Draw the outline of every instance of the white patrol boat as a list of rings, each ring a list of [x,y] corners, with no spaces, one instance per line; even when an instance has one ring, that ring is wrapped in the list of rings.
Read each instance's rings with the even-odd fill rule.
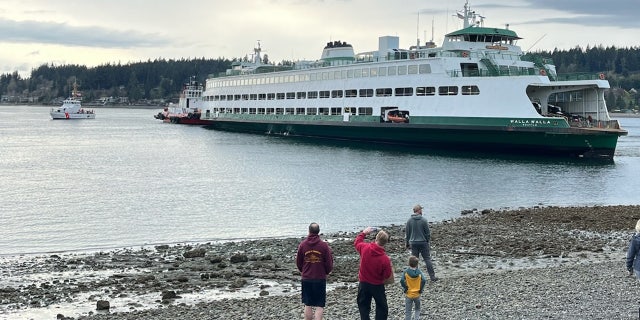
[[[81,103],[81,95],[77,89],[77,85],[74,81],[73,89],[70,97],[64,100],[62,106],[50,109],[50,114],[53,120],[60,119],[66,120],[83,119],[95,119],[95,112],[92,110],[86,110],[82,108]]]
[[[523,52],[516,43],[521,38],[509,28],[488,28],[467,3],[458,16],[464,20],[464,28],[446,35],[441,48],[429,42],[401,50],[398,37],[388,36],[380,37],[378,50],[355,54],[352,45],[339,41],[330,42],[325,46],[320,59],[314,62],[301,61],[289,66],[278,66],[262,63],[260,46],[255,48],[253,60],[235,64],[226,73],[208,78],[202,98],[203,108],[201,118],[213,129],[276,135],[348,140],[455,150],[613,159],[618,137],[627,133],[608,114],[604,96],[609,84],[603,73],[559,75],[551,60]]]

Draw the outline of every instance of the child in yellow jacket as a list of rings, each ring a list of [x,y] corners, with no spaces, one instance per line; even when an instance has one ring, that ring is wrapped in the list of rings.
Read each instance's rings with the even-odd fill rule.
[[[405,294],[405,320],[411,320],[413,315],[415,320],[420,320],[420,296],[426,283],[426,279],[423,273],[418,268],[418,258],[414,256],[410,256],[408,261],[409,267],[405,269],[404,273],[400,280],[401,285]]]

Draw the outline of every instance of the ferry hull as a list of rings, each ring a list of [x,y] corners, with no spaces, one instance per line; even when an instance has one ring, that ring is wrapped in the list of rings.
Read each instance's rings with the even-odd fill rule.
[[[207,128],[228,131],[289,136],[358,141],[385,144],[464,151],[492,152],[580,158],[613,159],[619,133],[614,131],[572,128],[519,128],[447,125],[420,125],[380,123],[338,123],[329,121],[308,123],[309,122],[271,122],[224,119],[208,120]]]

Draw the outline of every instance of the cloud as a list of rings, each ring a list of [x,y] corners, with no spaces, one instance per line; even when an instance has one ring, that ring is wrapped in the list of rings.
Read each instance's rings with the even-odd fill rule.
[[[2,41],[10,43],[29,43],[52,44],[71,46],[93,47],[102,48],[126,48],[149,47],[159,47],[171,45],[172,40],[156,34],[145,34],[132,30],[125,31],[94,26],[73,26],[63,23],[31,21],[17,21],[0,18],[0,34],[3,34]]]
[[[532,10],[543,10],[548,13],[544,15],[539,15],[536,19],[516,22],[519,25],[530,24],[542,24],[555,23],[579,25],[589,27],[615,27],[629,29],[633,29],[640,28],[640,19],[637,18],[637,14],[640,3],[636,0],[617,0],[613,1],[591,0],[526,0],[521,4],[508,4],[508,5],[493,3],[484,4],[475,6],[475,8],[490,9],[488,8],[501,8],[526,12]],[[553,15],[551,12],[557,12]]]

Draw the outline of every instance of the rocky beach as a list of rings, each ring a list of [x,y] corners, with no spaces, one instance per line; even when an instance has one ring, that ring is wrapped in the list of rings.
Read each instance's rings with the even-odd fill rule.
[[[625,267],[626,250],[636,222],[640,217],[640,206],[595,206],[591,207],[543,207],[497,210],[468,210],[456,219],[431,224],[432,240],[431,246],[438,282],[429,284],[422,296],[423,319],[637,319],[640,300],[637,295],[640,283],[628,274]],[[0,318],[5,319],[225,319],[303,319],[299,294],[299,274],[293,262],[297,246],[307,232],[302,229],[298,238],[265,239],[212,243],[194,243],[118,249],[96,252],[79,252],[0,257]],[[321,234],[330,244],[334,253],[335,269],[328,279],[329,287],[325,319],[357,319],[359,314],[355,301],[359,258],[353,247],[354,233]],[[396,283],[386,287],[390,308],[390,319],[404,319],[404,300],[398,280],[409,254],[405,247],[403,225],[395,226],[377,226],[390,232],[391,240],[386,249],[395,267]]]

